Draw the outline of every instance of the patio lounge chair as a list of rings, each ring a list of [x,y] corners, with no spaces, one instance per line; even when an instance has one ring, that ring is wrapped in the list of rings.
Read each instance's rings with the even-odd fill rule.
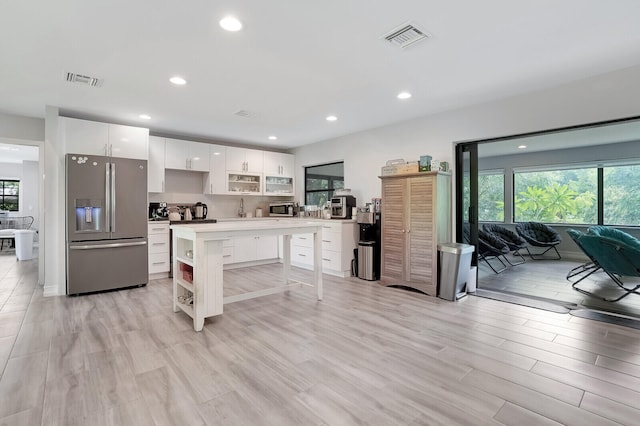
[[[518,265],[524,263],[525,259],[519,251],[527,247],[527,242],[516,233],[506,228],[506,227],[495,224],[483,224],[483,230],[493,235],[504,242],[509,248],[513,255],[521,258],[522,260],[518,262],[512,262],[505,256],[505,260],[512,266]]]
[[[586,291],[580,288],[576,287],[577,284],[592,274],[600,270],[601,268],[597,262],[581,245],[580,238],[585,235],[583,232],[573,229],[568,229],[566,232],[581,250],[589,257],[590,261],[571,269],[567,274],[566,279],[572,282],[572,287],[576,290],[582,293],[591,295],[592,293]],[[575,277],[580,277],[575,282],[571,279]]]
[[[538,222],[524,222],[516,224],[516,232],[532,246],[545,248],[544,252],[534,254],[529,250],[529,246],[526,247],[527,252],[532,259],[542,259],[544,254],[553,249],[557,255],[557,260],[561,260],[561,256],[556,247],[562,240],[558,232],[548,225]]]
[[[509,247],[501,240],[494,235],[479,229],[478,234],[478,260],[484,260],[495,273],[498,274],[504,271],[507,266],[503,261],[504,255],[509,253]],[[503,265],[497,269],[491,264],[490,260],[493,260],[496,259]]]
[[[632,293],[639,294],[640,284],[633,284],[627,287],[621,277],[633,277],[640,278],[640,241],[625,233],[630,239],[618,233],[614,233],[619,237],[624,238],[624,240],[596,234],[594,233],[602,231],[593,229],[593,233],[582,235],[579,239],[580,244],[583,249],[602,269],[625,293],[616,298],[606,298],[598,296],[591,292],[576,288],[580,292],[596,297],[608,302],[613,302],[618,301]],[[609,230],[604,233],[613,234]]]

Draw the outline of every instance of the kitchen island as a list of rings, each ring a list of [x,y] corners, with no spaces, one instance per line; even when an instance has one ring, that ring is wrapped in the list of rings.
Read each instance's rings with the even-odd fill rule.
[[[173,262],[173,312],[183,311],[193,318],[194,330],[202,331],[205,318],[222,314],[224,304],[282,292],[305,284],[316,287],[318,301],[323,299],[322,280],[322,241],[321,236],[322,226],[319,222],[302,221],[298,219],[272,221],[228,222],[209,224],[187,225],[172,225],[173,235],[172,243],[174,256]],[[223,293],[223,241],[237,237],[262,236],[265,235],[283,235],[283,284],[276,287],[225,297]],[[298,234],[313,234],[314,254],[314,270],[312,284],[289,279],[291,260],[291,236]]]

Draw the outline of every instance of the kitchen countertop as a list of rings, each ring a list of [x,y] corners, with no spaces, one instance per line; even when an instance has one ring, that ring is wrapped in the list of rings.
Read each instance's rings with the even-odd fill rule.
[[[238,217],[218,218],[218,222],[225,222],[248,221],[293,221],[316,222],[325,222],[348,223],[355,223],[357,219],[327,219],[311,217],[301,216],[303,217],[262,217],[242,218]]]
[[[149,219],[149,222],[164,222],[172,224],[170,225],[193,224],[204,224],[211,223],[232,222],[236,222],[268,221],[289,221],[322,222],[347,223],[355,223],[357,219],[327,219],[302,216],[304,217],[253,217],[249,218],[231,217],[226,217],[214,219],[194,219],[190,221],[183,220],[179,221],[170,221],[167,219]]]

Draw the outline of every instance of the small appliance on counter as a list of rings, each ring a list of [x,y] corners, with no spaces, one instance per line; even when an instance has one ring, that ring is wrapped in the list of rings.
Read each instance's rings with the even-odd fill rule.
[[[170,207],[169,210],[168,217],[170,221],[180,221],[182,218],[178,207]]]
[[[148,219],[153,220],[168,220],[169,213],[167,207],[167,202],[150,202],[148,210]]]
[[[199,202],[197,202],[194,207],[194,215],[195,219],[204,219],[207,217],[208,209],[207,205],[203,203]]]
[[[343,195],[339,196],[331,197],[331,219],[352,219],[352,210],[356,205],[356,197],[349,195]]]
[[[269,204],[269,216],[277,216],[292,217],[295,215],[297,208],[296,204],[293,202],[281,201],[283,202],[275,202]]]

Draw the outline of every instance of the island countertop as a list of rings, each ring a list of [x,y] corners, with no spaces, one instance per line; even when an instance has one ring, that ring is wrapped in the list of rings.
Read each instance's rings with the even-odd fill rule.
[[[322,272],[322,247],[321,243],[322,223],[315,221],[305,221],[297,219],[288,220],[240,221],[205,224],[177,224],[169,226],[173,232],[172,244],[174,256],[173,260],[174,271],[183,271],[182,276],[174,272],[173,281],[173,311],[177,312],[181,310],[193,318],[194,331],[202,331],[205,318],[221,315],[225,304],[273,294],[309,284],[289,279],[291,259],[291,237],[295,234],[313,234],[314,266],[311,286],[316,288],[318,301],[323,299]],[[255,236],[259,235],[283,235],[283,262],[282,285],[261,290],[249,292],[227,297],[223,297],[223,246],[224,240],[240,236]]]
[[[278,220],[270,220],[228,221],[206,224],[207,223],[193,224],[174,224],[169,227],[175,231],[188,232],[197,233],[223,233],[228,232],[236,235],[245,233],[249,234],[255,231],[261,231],[262,234],[265,231],[272,230],[278,234],[284,234],[286,229],[296,230],[298,232],[307,229],[311,232],[314,232],[322,226],[318,221],[309,221],[296,219]]]

